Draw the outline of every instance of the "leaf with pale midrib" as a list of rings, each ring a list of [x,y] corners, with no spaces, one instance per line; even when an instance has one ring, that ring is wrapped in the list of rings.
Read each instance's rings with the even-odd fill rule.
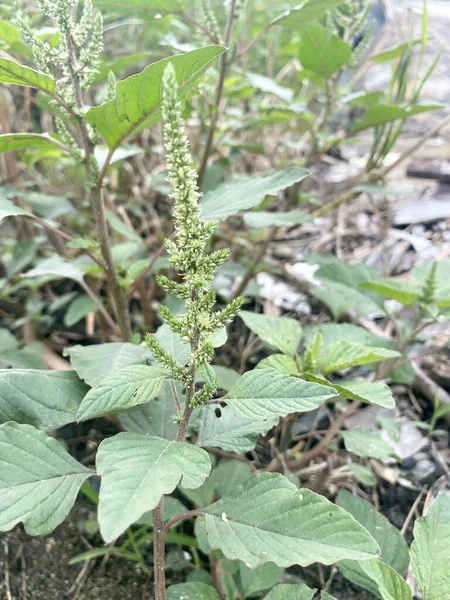
[[[138,405],[146,403],[157,396],[168,374],[160,369],[144,365],[129,365],[103,379],[100,383],[89,391],[79,407],[77,415],[77,420],[84,420],[126,410]]]
[[[228,407],[216,407],[211,405],[202,407],[199,419],[199,429],[197,443],[201,446],[209,446],[218,447],[228,451],[241,452],[246,452],[254,448],[260,434],[266,434],[268,430],[278,423],[278,418],[272,418],[267,420],[253,421],[243,419]]]
[[[6,134],[0,135],[0,153],[38,148],[39,149],[54,149],[60,147],[54,139],[47,134],[23,133],[14,133],[12,134]]]
[[[76,345],[66,349],[65,353],[70,356],[71,364],[81,378],[92,387],[100,383],[105,377],[116,372],[123,367],[134,364],[140,364],[144,363],[146,359],[150,359],[151,355],[148,349],[142,346],[128,343],[113,342],[89,346]]]
[[[361,563],[361,568],[365,575],[371,579],[376,587],[377,595],[381,596],[382,600],[412,600],[412,591],[404,579],[393,569],[382,561],[375,559]]]
[[[259,205],[267,195],[275,195],[280,191],[287,188],[304,179],[311,173],[308,169],[292,167],[270,175],[262,174],[254,175],[222,184],[212,191],[205,194],[201,206],[201,213],[203,221],[214,220],[222,220],[243,210]]]
[[[170,494],[181,481],[185,488],[192,489],[199,488],[210,472],[211,464],[208,454],[198,447],[188,443],[171,441],[160,438],[125,432],[104,440],[100,445],[96,456],[97,471],[101,478],[101,482],[98,515],[101,533],[106,543],[114,540],[145,513],[154,509],[163,494]]]
[[[121,81],[117,85],[115,98],[97,107],[91,108],[86,114],[86,121],[103,137],[110,148],[117,148],[127,137],[135,135],[146,127],[161,121],[161,87],[163,74],[166,66],[171,63],[174,67],[179,85],[178,96],[183,96],[191,90],[197,80],[219,55],[223,53],[225,48],[221,46],[210,46],[158,61],[150,65],[140,73],[129,77]]]
[[[181,404],[184,404],[183,385],[179,382],[170,381],[166,380],[158,394],[157,399],[153,400],[146,404],[137,406],[118,415],[119,421],[125,431],[154,436],[172,440],[175,440],[178,429],[178,425],[174,420],[174,416],[177,412],[172,385],[174,385]]]
[[[348,368],[400,357],[401,355],[399,352],[380,347],[372,347],[341,340],[330,344],[326,349],[321,370],[325,373],[342,370]]]
[[[247,311],[241,311],[238,316],[243,320],[247,327],[257,334],[263,341],[287,355],[294,356],[296,352],[302,336],[302,329],[299,323],[296,319],[285,317],[277,317],[254,313]]]
[[[256,369],[246,373],[240,378],[223,399],[237,414],[246,419],[253,420],[262,420],[277,416],[284,416],[297,412],[305,412],[316,409],[328,399],[336,396],[337,392],[332,388],[317,384],[304,381],[300,378],[284,375],[273,369]]]
[[[0,57],[0,83],[13,84],[28,87],[34,87],[46,92],[53,92],[55,89],[55,81],[49,76],[13,61],[2,57]]]
[[[252,569],[266,562],[273,562],[282,568],[297,564],[304,566],[317,562],[331,564],[343,559],[369,559],[378,556],[379,547],[369,533],[347,513],[323,497],[306,489],[299,489],[280,474],[263,473],[252,477],[227,495],[204,510],[208,543],[214,549],[221,549],[227,558],[243,560]]]
[[[91,474],[90,470],[71,457],[57,440],[48,436],[31,425],[23,425],[11,422],[0,426],[0,445],[2,449],[0,459],[0,531],[9,531],[22,520],[28,535],[45,535],[54,530],[67,516],[74,503],[80,487]]]
[[[52,430],[75,421],[78,408],[88,390],[87,386],[79,379],[75,373],[66,371],[49,371],[41,369],[6,369],[0,371],[0,421],[13,421],[24,424],[29,424],[45,430]]]

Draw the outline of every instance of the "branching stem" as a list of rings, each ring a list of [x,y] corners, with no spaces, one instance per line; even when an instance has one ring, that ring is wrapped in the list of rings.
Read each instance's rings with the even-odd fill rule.
[[[93,166],[94,146],[90,139],[86,123],[82,117],[83,99],[80,80],[76,72],[76,63],[77,59],[75,46],[69,32],[65,37],[68,54],[68,66],[74,90],[75,100],[78,111],[75,113],[81,134],[82,144],[85,155],[84,160],[88,178],[88,183],[91,187],[90,192],[90,199],[94,205],[97,233],[104,262],[106,266],[106,273],[110,289],[114,302],[117,319],[123,340],[129,340],[132,334],[127,300],[123,288],[121,287],[115,263],[112,254],[111,243],[106,218],[102,185],[105,174],[112,158],[113,150],[110,151],[98,179]]]

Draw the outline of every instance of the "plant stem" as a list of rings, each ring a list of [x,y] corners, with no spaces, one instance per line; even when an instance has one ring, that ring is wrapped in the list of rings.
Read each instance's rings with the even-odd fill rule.
[[[165,569],[165,533],[163,529],[164,501],[164,496],[162,496],[160,501],[157,506],[153,511],[153,519],[154,537],[153,550],[154,572],[154,578],[155,600],[165,600],[166,596]]]
[[[112,149],[98,178],[93,166],[94,146],[89,137],[89,133],[85,122],[82,116],[83,104],[83,99],[80,81],[75,68],[77,60],[75,45],[70,34],[66,33],[65,39],[69,58],[68,66],[72,81],[77,109],[77,120],[81,134],[82,144],[85,153],[84,160],[88,178],[88,183],[91,187],[90,197],[94,205],[97,233],[104,262],[106,266],[106,273],[114,302],[116,315],[123,339],[128,340],[132,335],[128,305],[123,288],[121,287],[116,267],[112,255],[111,244],[106,217],[102,187],[103,179],[112,156]]]
[[[97,232],[104,262],[106,263],[107,269],[106,273],[110,284],[111,293],[114,301],[116,315],[122,334],[124,341],[129,340],[132,334],[131,329],[128,305],[123,288],[121,287],[118,275],[112,254],[111,245],[105,211],[103,192],[101,188],[96,187],[92,192],[91,198],[93,199],[95,213]]]
[[[109,313],[101,301],[97,296],[90,286],[85,282],[83,282],[82,285],[83,288],[91,299],[92,299],[97,306],[100,312],[103,316],[108,324],[116,334],[121,335],[121,330],[114,321]]]
[[[201,190],[203,184],[209,157],[211,153],[222,97],[226,73],[228,65],[227,57],[227,53],[223,53],[221,57],[220,72],[219,79],[216,91],[215,104],[208,134],[207,140],[200,164],[198,182],[198,186]],[[231,0],[230,5],[224,41],[225,46],[228,47],[230,43],[234,20],[236,0]]]
[[[153,511],[154,533],[154,566],[155,580],[154,584],[155,596],[155,600],[166,600],[165,587],[165,537],[169,527],[173,524],[173,520],[168,522],[164,528],[163,521],[164,519],[163,510],[164,495],[157,506]],[[184,441],[189,422],[193,409],[192,402],[195,392],[195,380],[196,368],[195,353],[198,347],[198,333],[194,330],[191,341],[191,356],[189,368],[190,380],[186,387],[186,393],[185,406],[176,437],[176,441]]]
[[[202,514],[202,510],[192,510],[172,518],[163,526],[163,533],[167,533],[172,526],[181,521],[187,519],[192,518],[198,516]]]
[[[254,255],[252,259],[252,265],[247,272],[243,277],[238,286],[233,294],[233,298],[236,298],[244,294],[244,292],[247,286],[256,274],[259,264],[263,259],[271,243],[275,237],[279,228],[273,227],[268,233],[266,238],[260,245],[256,250]]]

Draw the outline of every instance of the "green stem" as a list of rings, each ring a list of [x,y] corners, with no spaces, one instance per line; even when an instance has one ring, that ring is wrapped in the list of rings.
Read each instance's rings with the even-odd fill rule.
[[[129,542],[133,548],[134,551],[144,572],[148,572],[149,570],[146,564],[142,553],[139,546],[136,541],[135,536],[131,528],[128,528],[127,533],[127,535]]]

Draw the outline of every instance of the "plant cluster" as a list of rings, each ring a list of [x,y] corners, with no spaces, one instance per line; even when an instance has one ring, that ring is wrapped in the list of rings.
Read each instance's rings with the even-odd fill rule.
[[[0,217],[14,219],[19,240],[2,239],[4,266],[2,300],[22,310],[4,314],[10,330],[22,327],[36,339],[49,337],[61,311],[68,329],[95,315],[102,343],[66,348],[73,370],[48,370],[45,343],[20,344],[8,329],[0,329],[0,531],[8,531],[21,522],[30,535],[47,535],[66,519],[80,490],[98,507],[98,531],[106,544],[73,558],[73,564],[111,553],[136,562],[153,576],[156,600],[190,598],[212,600],[244,598],[332,600],[332,579],[318,591],[286,569],[292,566],[332,565],[351,582],[383,600],[413,600],[413,591],[405,579],[410,564],[424,600],[450,597],[448,574],[450,494],[445,491],[428,498],[424,516],[416,520],[410,549],[403,536],[370,502],[341,489],[335,502],[301,484],[301,469],[333,452],[345,456],[356,481],[367,490],[378,484],[369,460],[396,461],[396,421],[386,418],[380,424],[392,434],[389,441],[378,431],[347,427],[347,418],[367,406],[395,408],[390,382],[412,383],[415,373],[408,351],[427,327],[450,317],[449,262],[444,260],[413,269],[408,280],[383,276],[376,268],[346,264],[331,256],[309,257],[318,267],[309,293],[328,308],[336,322],[304,327],[293,316],[269,316],[247,309],[255,274],[264,269],[267,247],[279,230],[303,224],[364,192],[381,188],[389,169],[384,163],[410,116],[440,107],[419,104],[421,90],[437,64],[434,60],[423,77],[413,77],[415,46],[423,63],[427,17],[422,22],[422,38],[371,56],[370,61],[393,63],[388,91],[351,93],[344,76],[365,64],[374,26],[368,20],[368,1],[312,0],[298,6],[261,2],[197,0],[194,12],[186,0],[130,0],[130,6],[152,20],[148,36],[171,47],[181,45],[170,37],[172,23],[214,43],[151,62],[143,71],[116,81],[116,75],[149,56],[102,57],[105,19],[126,9],[120,0],[98,0],[98,11],[91,0],[39,0],[37,15],[24,3],[15,21],[0,21],[0,83],[23,87],[42,120],[27,112],[28,129],[0,134],[0,152],[5,153]],[[323,156],[364,131],[371,131],[372,146],[359,177],[336,200],[309,212],[298,207],[315,201],[301,186]],[[132,222],[146,213],[136,197],[123,207],[122,185],[132,196],[137,186],[126,178],[143,166],[139,159],[161,158],[158,141],[166,148],[166,174],[152,174],[152,215],[170,220],[172,227],[158,229],[160,248],[151,256]],[[301,136],[295,160],[288,144],[280,149],[277,169],[223,181],[224,166],[262,152],[252,133],[255,127],[285,135],[290,129]],[[56,439],[65,425],[108,417],[118,431],[96,447],[95,465],[84,465]],[[259,343],[263,353],[248,370],[246,359],[240,372],[219,363],[217,350],[226,344],[230,332],[245,326]],[[334,415],[328,431],[311,446],[294,427],[300,415],[326,407]],[[167,587],[165,576],[171,555],[183,547],[186,582]],[[235,268],[243,250],[230,236],[230,216],[244,232],[241,246],[252,246],[251,259]],[[240,278],[228,295],[217,292],[217,275],[227,270]],[[436,425],[448,410],[436,400],[428,434],[438,436]],[[339,319],[357,320],[375,314],[379,323],[375,331]],[[287,81],[258,72],[267,57]],[[257,444],[271,437],[271,461],[259,459]],[[201,125],[190,145],[186,118]],[[73,202],[54,192],[64,185],[72,190]],[[273,210],[271,198],[279,194],[286,210]],[[19,152],[27,172],[19,168],[9,151]],[[146,564],[146,545],[152,545],[152,565]],[[171,203],[157,204],[156,191]],[[39,28],[50,18],[53,30]],[[296,57],[282,66],[280,56]],[[163,121],[162,139],[156,125]]]

